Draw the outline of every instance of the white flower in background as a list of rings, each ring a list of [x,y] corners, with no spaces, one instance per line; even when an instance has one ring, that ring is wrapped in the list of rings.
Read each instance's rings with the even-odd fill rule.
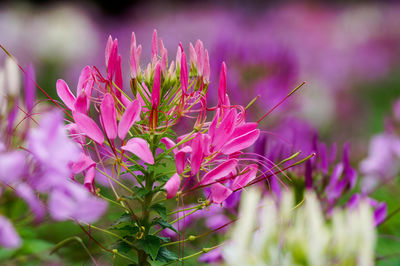
[[[20,87],[21,86],[20,79],[20,70],[16,62],[11,59],[11,58],[7,57],[5,61],[4,72],[5,78],[4,76],[5,82],[5,87],[8,95],[12,97],[15,97],[19,95]]]
[[[230,242],[223,247],[223,254],[226,265],[310,265],[314,266],[327,265],[353,265],[368,266],[374,264],[374,251],[376,239],[373,215],[367,202],[360,204],[358,209],[348,210],[338,209],[333,210],[331,222],[325,220],[319,201],[313,193],[306,194],[303,205],[294,206],[293,193],[285,192],[279,207],[271,198],[265,198],[259,207],[260,191],[251,190],[246,193],[240,208],[240,217],[232,232]]]
[[[0,70],[0,116],[4,115],[6,110],[6,101],[5,84],[5,74],[3,69],[1,67]]]

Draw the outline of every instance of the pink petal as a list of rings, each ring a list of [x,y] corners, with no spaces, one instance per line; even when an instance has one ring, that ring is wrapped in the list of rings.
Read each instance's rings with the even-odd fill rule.
[[[111,35],[110,35],[107,41],[105,52],[105,62],[107,66],[109,59],[113,43],[113,40]]]
[[[88,100],[86,95],[85,92],[82,91],[78,97],[77,98],[74,105],[74,110],[77,112],[84,113],[84,115],[87,111],[88,104],[87,103]]]
[[[260,130],[259,132],[259,128],[249,132],[241,136],[235,138],[226,143],[221,150],[222,153],[226,154],[230,154],[239,151],[248,147],[252,145],[256,141],[259,136]]]
[[[79,173],[89,168],[90,167],[95,166],[96,164],[91,158],[82,152],[78,160],[72,163],[71,168],[72,172],[75,174]]]
[[[224,61],[222,64],[220,75],[219,85],[218,92],[218,106],[225,105],[225,98],[227,86],[227,82],[226,77],[227,76],[226,71],[226,65]]]
[[[180,75],[182,87],[183,94],[186,94],[188,86],[188,72],[186,56],[184,52],[182,53],[181,62],[181,71]]]
[[[118,135],[121,140],[123,140],[130,129],[134,123],[140,120],[141,105],[139,101],[137,100],[133,100],[127,107],[119,123],[118,128]]]
[[[69,131],[69,135],[73,141],[77,142],[79,144],[83,144],[85,143],[85,139],[84,134],[75,123],[71,123],[71,124],[66,125],[66,129]]]
[[[118,57],[118,41],[119,40],[115,39],[112,45],[107,64],[107,80],[111,81],[113,76],[114,76],[116,70]]]
[[[257,164],[251,164],[243,169],[244,174],[241,175],[236,178],[233,183],[231,187],[232,190],[236,190],[244,187],[255,178],[258,170],[258,168]]]
[[[232,193],[232,190],[219,183],[216,183],[211,186],[211,196],[214,203],[219,204],[226,200]]]
[[[154,164],[154,158],[152,153],[146,140],[145,140],[141,138],[131,138],[126,144],[126,145],[121,147],[121,149],[128,151],[134,154],[147,163],[152,164]]]
[[[190,43],[189,48],[189,55],[191,67],[192,65],[194,66],[198,65],[196,64],[197,58],[195,48],[194,48],[192,43]]]
[[[191,146],[192,150],[191,157],[191,174],[194,175],[198,172],[201,166],[202,161],[203,157],[202,140],[202,138],[201,133],[197,133],[195,137],[192,141]]]
[[[202,178],[201,183],[202,185],[206,185],[210,184],[219,179],[227,176],[233,171],[234,171],[238,163],[238,160],[234,159],[230,159],[230,160],[224,162],[212,170],[210,171]]]
[[[233,139],[239,136],[246,134],[251,131],[252,131],[257,128],[258,124],[254,122],[249,122],[251,123],[246,123],[236,127],[231,136],[230,135],[230,139]]]
[[[160,141],[161,143],[165,144],[165,145],[167,149],[171,149],[172,147],[176,146],[176,143],[167,137],[163,137]],[[176,147],[173,151],[175,154],[178,151]]]
[[[132,32],[131,42],[130,51],[130,60],[131,74],[131,78],[136,78],[138,73],[138,69],[137,68],[138,64],[138,60],[136,56],[136,38],[134,32]]]
[[[58,81],[57,79],[56,87],[57,93],[60,98],[69,109],[73,111],[74,110],[75,96],[73,95],[65,81],[61,79],[59,79]]]
[[[235,128],[236,117],[237,117],[236,109],[231,109],[233,110],[229,110],[219,125],[215,130],[215,131],[214,135],[211,135],[212,141],[213,146],[214,144],[215,150],[219,150],[226,142],[228,138],[229,139]]]
[[[204,54],[204,47],[202,41],[198,40],[197,40],[195,48],[197,59],[197,72],[199,76],[202,76],[203,74],[203,68],[204,58],[203,60]]]
[[[75,122],[81,131],[86,134],[89,138],[93,139],[96,143],[103,144],[104,142],[104,136],[102,132],[95,122],[89,117],[87,115],[77,112],[73,112],[73,117],[75,121]]]
[[[115,94],[120,101],[121,99],[121,92],[123,89],[123,82],[121,64],[121,57],[119,54],[116,61],[115,70],[115,85],[119,88],[115,88]]]
[[[169,199],[175,197],[179,189],[180,185],[180,178],[179,174],[175,173],[166,183],[164,187],[166,189],[167,193],[167,199]]]
[[[80,95],[83,89],[85,89],[87,83],[91,78],[91,67],[89,66],[87,66],[83,68],[80,74],[77,89],[77,95]]]
[[[100,106],[101,115],[100,113],[103,128],[105,132],[109,139],[115,139],[117,136],[117,127],[116,114],[115,103],[112,95],[108,93],[104,95],[104,97]]]
[[[182,174],[185,168],[186,164],[186,153],[188,153],[192,151],[192,149],[190,146],[186,146],[181,149],[175,154],[175,161],[177,172],[178,174]]]
[[[95,166],[91,166],[87,171],[84,180],[84,185],[90,192],[94,192],[94,186],[95,170]]]
[[[168,57],[167,49],[163,48],[165,49],[161,50],[162,52],[161,67],[162,72],[165,74],[167,69],[167,63],[168,65],[167,61]]]
[[[160,95],[161,77],[161,69],[160,64],[157,64],[156,68],[155,69],[153,87],[151,99],[152,105],[153,108],[157,108],[159,104],[160,100]]]

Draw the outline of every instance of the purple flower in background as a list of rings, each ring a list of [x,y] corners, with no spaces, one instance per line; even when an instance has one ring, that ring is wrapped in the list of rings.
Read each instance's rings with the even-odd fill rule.
[[[12,224],[9,220],[4,217],[0,215],[0,246],[2,246],[5,248],[18,248],[21,244],[21,240],[19,236],[15,230]]]
[[[365,193],[372,192],[380,183],[388,181],[396,175],[400,169],[399,167],[400,159],[400,138],[394,134],[388,133],[383,133],[373,137],[370,143],[368,155],[360,164],[360,171],[364,176],[362,182],[362,188]]]
[[[69,139],[64,126],[62,112],[55,111],[44,114],[41,120],[39,127],[32,130],[31,131],[28,136],[28,147],[34,158],[38,163],[40,173],[34,173],[40,175],[40,177],[34,175],[30,180],[34,187],[40,191],[46,191],[57,184],[64,185],[65,180],[72,176],[70,165],[73,161],[78,160],[80,153],[78,146],[70,139]]]
[[[6,184],[10,185],[15,182],[21,179],[26,167],[26,158],[25,154],[21,151],[17,151],[3,152],[0,151],[0,181]]]
[[[106,202],[90,194],[85,188],[80,185],[67,181],[64,186],[58,187],[51,191],[49,201],[49,210],[53,219],[61,221],[71,219],[88,223],[91,223],[95,221],[103,214],[107,207]]]

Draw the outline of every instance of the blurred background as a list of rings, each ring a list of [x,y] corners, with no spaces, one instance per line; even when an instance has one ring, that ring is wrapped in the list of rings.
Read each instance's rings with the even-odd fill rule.
[[[132,1],[124,0],[102,1],[2,1],[0,5],[0,43],[25,66],[32,62],[36,69],[38,84],[56,99],[55,86],[57,78],[64,78],[72,88],[77,84],[80,71],[85,65],[94,65],[104,70],[104,49],[109,34],[118,39],[123,62],[123,74],[127,79],[129,75],[128,59],[131,32],[135,31],[138,43],[143,45],[142,62],[149,60],[152,31],[156,28],[169,52],[169,61],[174,60],[177,46],[180,41],[189,52],[189,42],[195,43],[200,38],[210,53],[211,77],[209,96],[211,101],[216,98],[220,65],[224,60],[228,67],[228,86],[232,103],[248,104],[256,95],[261,96],[249,112],[250,120],[259,118],[304,80],[308,83],[263,121],[263,129],[270,130],[282,122],[294,117],[316,129],[321,139],[330,143],[337,142],[339,147],[348,139],[352,146],[352,159],[356,165],[367,154],[369,141],[372,136],[384,130],[384,117],[391,114],[392,105],[400,95],[400,3],[396,1],[321,1],[247,1],[178,1]],[[400,223],[400,219],[384,233],[393,233],[392,229]],[[385,241],[382,248],[390,248],[391,243]],[[384,189],[377,198],[385,199]],[[0,58],[0,66],[5,57],[4,53]],[[389,203],[390,208],[398,205]]]

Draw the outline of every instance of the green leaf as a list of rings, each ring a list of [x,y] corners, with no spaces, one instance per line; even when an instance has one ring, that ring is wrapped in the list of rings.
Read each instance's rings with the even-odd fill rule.
[[[155,219],[154,221],[153,219],[153,224],[155,224],[159,225],[163,229],[167,228],[172,230],[177,233],[178,233],[176,229],[169,223],[165,220],[161,219]]]
[[[126,225],[125,226],[118,228],[113,228],[111,229],[122,231],[127,231],[132,235],[136,234],[140,231],[139,230],[138,226]]]
[[[148,254],[150,255],[153,260],[155,260],[157,256],[158,252],[160,248],[161,243],[160,242],[160,238],[156,236],[151,235],[147,235],[145,239],[142,239],[138,240],[138,243],[141,248]]]
[[[167,211],[165,206],[159,203],[158,204],[152,205],[150,208],[157,212],[160,215],[162,219],[166,220],[167,218]]]
[[[125,242],[121,240],[118,241],[113,245],[112,246],[113,249],[117,249],[120,252],[126,253],[126,254],[130,252],[131,250],[132,252],[132,247],[128,244]]]
[[[112,227],[116,226],[117,225],[125,222],[129,222],[133,220],[132,216],[130,214],[126,213],[122,214],[120,218],[119,217],[116,221],[115,220],[111,226]]]
[[[178,258],[176,254],[169,250],[165,247],[161,247],[158,252],[156,260],[162,262],[168,262],[177,260]]]

